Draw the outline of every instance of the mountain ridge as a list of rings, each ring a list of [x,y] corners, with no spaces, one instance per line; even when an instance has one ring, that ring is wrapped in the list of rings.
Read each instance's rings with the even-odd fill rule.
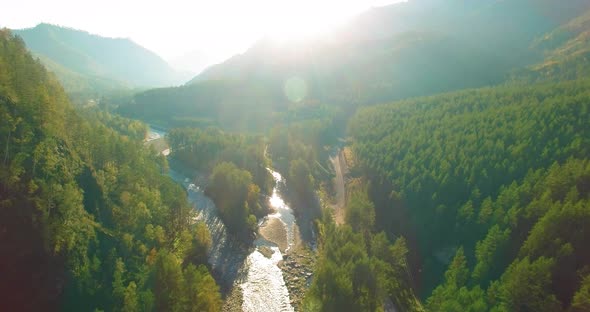
[[[105,37],[81,30],[45,23],[41,23],[34,27],[16,30],[12,31],[23,39],[29,50],[41,58],[50,69],[54,70],[61,82],[72,92],[80,92],[101,91],[105,88],[99,83],[96,87],[92,81],[97,79],[105,81],[116,82],[118,88],[151,87],[160,87],[180,84],[187,78],[185,74],[177,72],[163,59],[155,53],[127,38],[113,38]],[[79,87],[74,86],[78,81],[70,79],[62,70],[56,69],[56,64],[87,79]],[[107,90],[116,86],[108,86]]]
[[[123,105],[118,111],[130,117],[157,118],[158,122],[186,126],[190,124],[178,120],[200,119],[194,125],[203,125],[203,117],[218,121],[220,116],[229,116],[228,111],[241,111],[242,115],[234,116],[227,122],[235,130],[235,125],[248,124],[245,110],[255,108],[266,116],[287,111],[292,107],[315,103],[337,106],[350,116],[358,107],[415,97],[431,95],[464,89],[497,85],[510,81],[515,74],[520,77],[528,76],[522,70],[543,62],[547,57],[547,52],[534,44],[538,39],[571,21],[584,12],[590,10],[590,2],[572,1],[564,12],[551,13],[561,2],[553,0],[545,0],[538,6],[529,0],[487,1],[476,4],[453,0],[442,12],[443,1],[409,2],[366,11],[337,33],[313,40],[287,43],[265,38],[258,41],[245,52],[234,56],[222,63],[210,67],[180,88],[151,90],[149,94],[139,94],[127,105]],[[291,79],[303,81],[306,93],[299,102],[291,102],[286,95],[285,88]],[[378,32],[373,30],[398,24],[409,27]],[[264,90],[258,98],[254,91],[244,98],[244,88]],[[207,93],[222,95],[213,100]],[[408,22],[403,19],[396,21],[395,16],[403,16]],[[159,101],[165,93],[168,100]],[[263,119],[254,128],[260,129]]]
[[[300,49],[299,44],[272,43],[272,40],[263,39],[255,43],[244,53],[235,55],[224,62],[208,68],[187,83],[190,84],[209,79],[236,78],[236,67],[246,66],[240,62],[256,67],[251,62],[257,58],[259,63],[264,61],[257,53],[263,55],[278,49],[282,51],[274,56],[290,52],[304,54],[313,51],[308,56],[312,58],[332,46],[333,57],[339,58],[338,52],[346,51],[353,47],[361,48],[365,45],[381,41],[390,44],[397,42],[404,34],[421,33],[430,33],[442,35],[455,40],[455,44],[462,44],[466,50],[487,42],[496,50],[481,56],[511,68],[525,65],[531,59],[529,43],[537,37],[558,27],[584,11],[590,9],[590,3],[580,0],[570,1],[566,4],[553,0],[536,1],[526,0],[499,1],[492,0],[473,3],[460,0],[446,2],[438,0],[419,1],[415,0],[371,9],[361,14],[329,35],[307,43],[306,50]],[[242,79],[252,74],[251,70],[242,73]],[[509,70],[505,69],[501,74],[506,75]],[[539,61],[542,56],[536,55]],[[363,62],[357,59],[352,61]],[[476,53],[486,52],[482,50]]]

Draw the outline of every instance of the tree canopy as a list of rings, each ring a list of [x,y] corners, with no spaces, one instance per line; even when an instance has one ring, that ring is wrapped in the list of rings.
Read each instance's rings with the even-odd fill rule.
[[[0,120],[0,226],[7,235],[0,236],[3,259],[0,271],[3,278],[0,291],[5,295],[4,307],[13,310],[54,310],[58,308],[69,310],[145,311],[156,310],[184,310],[187,305],[210,311],[219,309],[221,301],[217,286],[204,265],[210,240],[209,233],[193,221],[193,211],[181,186],[162,174],[162,159],[143,147],[146,126],[104,113],[78,113],[70,103],[59,83],[26,50],[23,41],[6,30],[0,30]],[[179,287],[169,284],[171,278],[182,283]],[[180,298],[179,302],[172,303],[166,298]]]

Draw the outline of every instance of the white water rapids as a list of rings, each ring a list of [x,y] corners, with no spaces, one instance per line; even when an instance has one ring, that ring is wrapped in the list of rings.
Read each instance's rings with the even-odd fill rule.
[[[258,239],[254,242],[256,249],[247,258],[247,262],[248,272],[245,281],[240,285],[243,292],[243,311],[253,312],[264,311],[295,311],[290,303],[289,293],[284,281],[282,271],[278,266],[279,261],[284,259],[278,247],[270,245],[270,247],[273,253],[270,259],[266,258],[263,254],[258,251],[258,247],[269,246],[269,242],[263,239]],[[268,169],[272,174],[275,181],[275,186],[270,201],[271,206],[277,211],[267,217],[268,219],[277,218],[286,228],[289,249],[293,244],[294,240],[293,235],[293,228],[295,221],[292,211],[285,203],[278,192],[278,187],[280,183],[284,183],[283,179],[279,173]]]
[[[243,296],[242,310],[248,312],[253,311],[294,311],[284,279],[282,270],[278,267],[278,263],[283,260],[283,256],[278,247],[274,244],[260,237],[254,241],[254,248],[246,249],[228,234],[224,224],[218,216],[216,207],[212,200],[204,195],[205,179],[196,179],[195,183],[190,179],[171,169],[169,173],[172,179],[182,184],[186,188],[189,202],[194,206],[198,213],[197,219],[203,221],[208,227],[211,232],[212,244],[208,260],[216,274],[218,281],[224,289],[238,287],[242,290]],[[278,219],[285,227],[287,234],[288,249],[294,244],[294,230],[295,218],[291,209],[286,205],[277,188],[285,181],[279,173],[269,169],[275,181],[270,203],[276,212],[266,217],[270,219]],[[258,249],[264,246],[269,247],[273,252],[270,258],[265,257]],[[161,132],[155,132],[150,130],[149,139],[156,139],[165,134]]]

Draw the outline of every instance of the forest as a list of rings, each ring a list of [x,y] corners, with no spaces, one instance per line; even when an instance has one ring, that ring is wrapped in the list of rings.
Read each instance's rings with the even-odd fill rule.
[[[182,188],[162,174],[165,160],[143,148],[145,125],[103,113],[90,112],[78,113],[53,75],[49,74],[27,51],[22,40],[4,29],[0,31],[0,134],[2,146],[2,161],[0,165],[0,223],[2,235],[0,272],[4,280],[0,292],[13,295],[4,297],[2,306],[34,310],[135,311],[157,310],[178,311],[216,311],[220,309],[221,299],[216,282],[211,276],[204,257],[211,243],[209,232],[203,224],[193,222],[193,210],[188,204]]]
[[[306,294],[303,311],[379,311],[385,307],[396,307],[405,311],[422,311],[422,308],[412,289],[413,280],[408,263],[408,247],[405,239],[399,235],[392,244],[383,230],[377,233],[374,228],[375,218],[374,205],[368,197],[365,186],[356,187],[346,207],[346,225],[336,225],[330,211],[324,208],[322,219],[317,221],[319,236],[318,261],[315,268],[313,281]]]
[[[545,61],[512,73],[506,82],[497,86],[408,99],[381,105],[360,108],[347,124],[352,155],[344,225],[332,230],[330,218],[324,218],[318,223],[321,230],[316,277],[306,296],[306,307],[310,311],[374,311],[382,308],[369,305],[376,295],[386,310],[388,300],[402,311],[586,311],[590,309],[588,288],[590,261],[585,243],[589,225],[590,179],[588,169],[590,150],[589,99],[587,28],[588,14],[584,14],[533,43],[535,48],[544,51]],[[386,271],[380,271],[377,265],[368,265],[361,276],[375,276],[370,287],[357,274],[360,259],[372,259],[371,238],[379,237],[396,242],[386,254],[399,264]],[[352,232],[366,237],[339,240],[350,225]],[[387,294],[387,285],[398,285],[396,291]]]
[[[292,107],[283,113],[274,115],[274,125],[263,125],[265,132],[237,132],[225,131],[215,127],[186,127],[173,129],[166,135],[172,151],[171,159],[196,172],[209,173],[210,182],[206,192],[220,209],[222,217],[227,225],[237,233],[254,232],[256,221],[269,213],[264,197],[270,195],[273,185],[272,177],[267,168],[272,166],[281,172],[290,181],[286,196],[293,202],[296,212],[309,218],[319,218],[321,215],[315,191],[322,181],[326,181],[332,176],[327,162],[329,152],[325,147],[336,140],[336,135],[340,130],[339,121],[342,117],[340,111],[331,106],[314,105]]]
[[[420,277],[420,292],[426,299],[426,309],[434,311],[454,311],[468,307],[474,311],[515,311],[519,310],[556,311],[585,304],[574,300],[583,298],[589,261],[583,238],[588,236],[589,189],[588,160],[590,141],[589,113],[590,85],[589,80],[578,80],[553,84],[501,86],[407,100],[360,110],[349,125],[359,172],[370,182],[368,192],[376,207],[376,227],[394,237],[400,235],[416,238],[410,248],[420,263],[414,263],[414,274]]]
[[[129,40],[113,40],[62,27],[44,24],[20,32],[23,38],[4,28],[0,32],[0,292],[4,294],[0,310],[21,311],[245,311],[246,283],[252,270],[280,273],[276,281],[255,282],[286,291],[284,308],[306,311],[506,311],[590,312],[590,71],[590,2],[546,0],[531,10],[534,0],[466,1],[415,0],[400,5],[368,10],[334,33],[333,38],[283,44],[264,37],[246,51],[204,71],[184,85],[142,90],[125,86],[124,80],[134,85],[162,85],[177,74],[160,57]],[[211,259],[219,237],[190,198],[191,192],[168,176],[177,170],[188,176],[184,184],[197,183],[199,195],[211,201],[230,243],[237,242],[242,253],[234,280],[220,278],[229,261],[216,268]],[[273,214],[292,213],[294,229],[278,221],[287,242],[284,248],[261,233]],[[169,157],[156,153],[146,142],[150,126],[167,130],[162,143],[170,146]],[[118,52],[136,57],[128,72],[120,72]],[[268,200],[276,194],[284,204],[280,211]],[[91,41],[105,46],[105,52],[83,45]],[[271,169],[280,173],[283,182],[276,184]],[[338,194],[338,172],[342,178],[344,194]],[[302,287],[294,294],[293,276]],[[219,258],[235,256],[216,251]]]
[[[267,205],[263,199],[265,194],[269,194],[273,186],[272,176],[267,169],[268,161],[264,155],[265,147],[262,137],[227,133],[217,128],[200,129],[196,128],[179,128],[173,130],[166,136],[172,150],[171,158],[190,170],[197,172],[210,173],[209,180],[205,193],[214,201],[220,212],[221,216],[229,230],[246,241],[251,241],[257,228],[257,219],[266,215],[269,211]]]
[[[588,50],[582,49],[587,37],[583,13],[590,9],[589,1],[571,0],[565,5],[559,0],[510,0],[506,1],[486,0],[467,2],[463,0],[411,0],[399,5],[390,6],[364,12],[329,36],[311,39],[307,42],[279,42],[264,37],[254,43],[249,49],[207,69],[182,86],[153,89],[138,93],[133,99],[119,107],[118,112],[125,116],[173,126],[204,126],[213,125],[234,131],[264,131],[267,124],[275,121],[273,114],[286,112],[295,102],[285,96],[286,83],[294,79],[303,81],[305,93],[299,105],[318,104],[336,106],[349,117],[359,107],[390,102],[395,100],[500,84],[513,74],[517,80],[534,81],[545,79],[549,76],[569,79],[578,72],[584,73]],[[560,49],[567,41],[569,48]],[[538,68],[528,68],[538,64]]]

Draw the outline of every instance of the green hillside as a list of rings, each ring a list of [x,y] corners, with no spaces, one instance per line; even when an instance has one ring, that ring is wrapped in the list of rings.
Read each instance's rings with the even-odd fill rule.
[[[580,77],[586,77],[590,71],[590,10],[564,25],[536,40],[533,44],[533,48],[543,52],[545,59],[538,64],[533,65],[526,69],[516,72],[515,77],[516,80],[534,81],[542,81],[546,80],[557,81],[576,79]]]
[[[590,307],[590,0],[412,0],[365,11],[330,33],[299,40],[258,39],[248,50],[208,69],[184,85],[170,86],[176,74],[157,56],[126,39],[103,38],[80,31],[45,24],[13,34],[8,29],[0,32],[0,293],[5,294],[0,310],[135,311],[258,311],[276,303],[274,310],[299,311],[586,312]],[[165,175],[169,158],[174,167],[193,173],[189,196],[198,209],[189,206],[186,192]],[[168,157],[156,155],[143,142],[147,129],[146,122],[166,133],[158,142],[169,146]],[[99,106],[85,107],[71,105],[71,100],[98,99]],[[137,86],[160,86],[135,92]],[[222,299],[217,282],[224,286]]]
[[[42,61],[50,70],[54,71],[69,93],[98,92],[106,92],[116,89],[136,87],[153,87],[174,85],[183,83],[187,78],[184,74],[176,72],[159,56],[128,39],[100,37],[84,31],[48,24],[40,24],[33,28],[13,31],[23,38],[28,48],[36,55],[40,57]]]
[[[207,228],[201,223],[194,224],[192,207],[187,203],[184,189],[162,174],[167,161],[144,148],[142,141],[146,131],[145,125],[105,114],[92,112],[78,113],[71,104],[59,83],[27,50],[22,40],[5,29],[0,31],[0,141],[2,148],[0,166],[0,250],[2,256],[0,292],[5,293],[1,305],[4,311],[51,311],[62,310],[91,311],[186,310],[189,306],[201,310],[218,310],[221,304],[218,288],[207,268],[203,257],[211,241]],[[106,125],[121,125],[114,130]]]
[[[441,283],[428,301],[430,310],[445,310],[467,305],[497,307],[502,311],[514,311],[517,304],[533,310],[555,311],[556,306],[569,306],[575,292],[579,289],[590,261],[582,237],[587,237],[590,196],[588,188],[590,144],[590,83],[587,79],[564,83],[523,86],[519,85],[470,90],[424,98],[419,98],[360,110],[348,126],[363,177],[371,181],[369,193],[376,206],[376,227],[395,236],[400,235],[415,238],[416,245],[409,248],[415,253],[415,274],[421,277],[421,291],[427,297],[434,286]],[[460,280],[450,279],[457,269],[462,271]],[[450,265],[443,282],[443,267]],[[452,263],[450,257],[457,249],[458,255]],[[547,274],[538,278],[533,275]]]
[[[381,296],[391,299],[398,309],[413,311],[586,311],[589,307],[588,288],[590,260],[585,243],[590,220],[589,163],[590,147],[590,84],[586,56],[587,12],[537,39],[527,49],[543,57],[525,70],[515,71],[515,80],[497,86],[416,98],[359,109],[348,124],[352,155],[344,222],[365,239],[349,237],[346,226],[333,229],[330,220],[324,222],[324,243],[316,271],[318,275],[308,293],[307,303],[311,310],[334,310],[361,304],[360,310],[375,310],[375,307],[361,305]],[[375,253],[375,240],[382,230],[392,242],[389,259]],[[357,273],[364,266],[365,274],[376,279],[359,280]],[[417,304],[408,289],[414,289],[423,303]],[[399,263],[406,251],[409,262]],[[360,295],[357,288],[374,290]]]
[[[292,104],[285,92],[286,85],[294,79],[304,82],[305,93],[300,100],[302,104],[317,103],[336,105],[350,114],[359,106],[388,102],[393,100],[502,83],[517,69],[539,63],[544,59],[543,50],[533,47],[533,42],[576,16],[582,11],[590,8],[590,4],[583,1],[571,1],[568,6],[562,6],[560,1],[544,1],[540,4],[526,0],[500,1],[484,1],[468,4],[464,1],[427,1],[421,0],[373,9],[361,15],[333,33],[303,41],[281,42],[263,38],[245,52],[206,70],[183,87],[154,90],[136,97],[130,107],[122,107],[120,112],[131,117],[154,119],[145,115],[158,111],[157,118],[171,125],[191,125],[177,121],[204,118],[217,118],[229,112],[246,115],[243,120],[231,120],[231,124],[247,124],[252,121],[251,102],[256,102],[254,115],[260,112],[265,115],[286,110]],[[223,95],[214,99],[204,95],[217,92]],[[244,94],[244,89],[258,90]],[[168,98],[168,102],[155,99]]]

